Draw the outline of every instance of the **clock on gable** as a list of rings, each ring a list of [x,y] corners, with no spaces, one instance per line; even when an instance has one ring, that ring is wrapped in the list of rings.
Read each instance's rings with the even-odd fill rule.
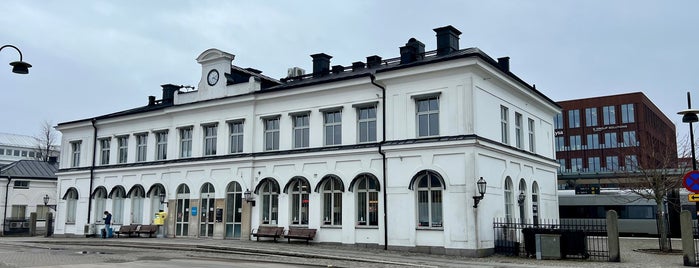
[[[213,69],[208,73],[207,78],[208,85],[213,86],[218,82],[219,78],[219,72],[215,69]]]

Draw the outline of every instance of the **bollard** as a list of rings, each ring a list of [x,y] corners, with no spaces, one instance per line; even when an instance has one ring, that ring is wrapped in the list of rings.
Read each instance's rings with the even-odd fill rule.
[[[617,212],[613,210],[609,210],[606,214],[606,218],[608,239],[609,258],[609,262],[620,262],[620,245],[619,241],[618,220],[618,216]]]
[[[691,212],[683,209],[680,215],[681,234],[682,240],[683,254],[683,258],[684,266],[696,266],[696,260],[694,240],[693,233],[693,221],[691,216]]]

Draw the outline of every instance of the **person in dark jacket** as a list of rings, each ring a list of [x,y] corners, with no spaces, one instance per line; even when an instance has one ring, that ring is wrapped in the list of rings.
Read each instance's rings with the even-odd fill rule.
[[[102,238],[106,238],[111,236],[111,226],[112,214],[107,211],[104,211],[104,216],[103,218],[105,226],[104,230],[102,234]]]

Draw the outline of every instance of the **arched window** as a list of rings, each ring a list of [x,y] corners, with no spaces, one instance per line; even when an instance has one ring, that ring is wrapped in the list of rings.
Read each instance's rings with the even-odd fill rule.
[[[363,174],[356,177],[354,183],[356,183],[356,192],[357,208],[356,221],[358,226],[378,226],[378,213],[379,203],[378,199],[379,193],[379,182],[374,176],[367,174]]]
[[[63,199],[67,200],[66,201],[66,223],[74,224],[76,220],[76,213],[78,198],[78,193],[76,189],[74,188],[69,188],[66,193]]]
[[[243,191],[241,186],[237,181],[233,181],[228,184],[226,191],[226,199],[225,222],[225,238],[241,238],[242,222],[242,203]]]
[[[185,184],[181,184],[177,187],[176,194],[176,206],[175,211],[176,215],[175,222],[175,236],[188,236],[189,225],[190,207],[190,198],[189,200],[190,191],[189,187]]]
[[[504,189],[505,217],[507,222],[511,222],[513,218],[514,203],[513,202],[513,184],[511,179],[508,175],[508,177],[506,177]]]
[[[301,177],[293,177],[288,184],[288,192],[291,196],[291,212],[290,216],[292,225],[308,225],[308,212],[309,200],[310,186],[305,178]]]
[[[153,215],[161,210],[164,210],[164,204],[160,202],[160,195],[162,194],[164,197],[164,202],[167,202],[167,195],[165,189],[163,185],[159,183],[155,183],[157,184],[152,185],[147,194],[150,200],[150,205],[151,213],[149,214]]]
[[[534,225],[538,225],[539,223],[539,189],[538,184],[535,180],[532,185],[532,195],[531,199],[532,205],[532,216]]]
[[[342,225],[342,193],[344,189],[342,182],[338,177],[334,176],[328,176],[324,183],[322,188],[323,208],[323,225]]]
[[[111,195],[109,196],[112,200],[112,220],[113,224],[123,224],[123,219],[124,208],[123,205],[125,196],[126,198],[126,193],[123,187],[117,185],[112,191]]]
[[[261,197],[262,201],[261,211],[262,210],[261,216],[262,220],[262,224],[269,224],[276,225],[278,218],[278,204],[279,186],[275,180],[269,178],[265,178],[258,187],[257,191]]]
[[[134,185],[131,190],[128,197],[131,199],[131,223],[139,224],[143,224],[143,208],[144,204],[145,192],[144,188],[140,185]]]
[[[103,212],[106,211],[106,206],[107,192],[105,188],[101,186],[95,189],[92,196],[94,204],[94,210],[93,208],[94,216],[94,221],[99,223],[103,223],[103,216],[104,216]]]
[[[519,184],[519,192],[518,196],[519,214],[521,224],[526,222],[527,214],[526,216],[527,209],[526,211],[527,205],[527,198],[526,183],[524,179],[520,179]]]
[[[430,171],[424,171],[417,174],[415,180],[415,184],[417,191],[417,207],[418,211],[417,215],[418,227],[434,227],[443,228],[442,201],[443,181],[437,173]]]
[[[200,205],[200,229],[199,229],[201,237],[212,237],[214,228],[215,216],[215,189],[213,184],[207,182],[203,184],[201,188]]]

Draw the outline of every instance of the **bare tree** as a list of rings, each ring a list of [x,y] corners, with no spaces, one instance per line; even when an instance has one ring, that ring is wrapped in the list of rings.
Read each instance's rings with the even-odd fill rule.
[[[39,160],[47,162],[55,151],[57,150],[56,145],[57,147],[59,137],[58,132],[52,127],[52,123],[48,121],[44,121],[41,125],[39,135],[35,139],[37,144],[35,158]]]
[[[665,204],[668,199],[668,194],[677,192],[682,186],[681,176],[690,169],[686,166],[679,165],[676,143],[673,136],[661,139],[647,138],[641,146],[620,146],[619,153],[624,156],[624,168],[620,168],[622,174],[618,180],[621,188],[642,198],[654,201],[656,206],[656,221],[659,233],[659,249],[664,252],[672,250],[668,234],[667,210]],[[689,146],[681,146],[681,155],[685,156]],[[678,207],[680,204],[669,204]]]

